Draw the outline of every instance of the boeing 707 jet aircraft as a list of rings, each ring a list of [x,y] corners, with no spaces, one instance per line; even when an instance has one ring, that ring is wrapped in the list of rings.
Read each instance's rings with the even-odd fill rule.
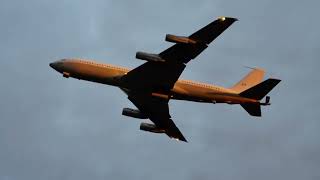
[[[216,103],[239,104],[252,116],[261,116],[261,105],[270,105],[270,97],[266,96],[280,81],[279,79],[268,79],[263,82],[264,70],[255,68],[239,82],[230,88],[225,88],[208,84],[196,82],[188,80],[178,80],[181,74],[189,61],[197,57],[208,45],[238,19],[227,17],[219,17],[219,18],[189,36],[178,36],[167,34],[165,40],[175,44],[157,55],[143,52],[136,52],[136,58],[147,62],[132,70],[112,65],[99,63],[81,59],[64,59],[51,63],[50,66],[67,78],[72,77],[77,79],[90,81],[118,87],[126,93],[129,99],[138,109],[124,108],[122,112],[123,115],[141,119],[149,119],[154,123],[141,123],[140,128],[142,130],[157,133],[165,133],[171,138],[187,142],[186,138],[184,137],[171,118],[169,111],[168,103],[170,99],[210,103]],[[261,102],[265,96],[265,101]]]

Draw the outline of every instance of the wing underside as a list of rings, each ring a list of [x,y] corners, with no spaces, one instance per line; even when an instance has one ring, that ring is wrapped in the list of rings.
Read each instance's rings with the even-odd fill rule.
[[[147,62],[132,70],[122,77],[122,81],[128,88],[141,89],[145,89],[145,88],[154,90],[158,88],[158,89],[163,90],[170,90],[174,85],[183,71],[189,61],[195,58],[204,50],[208,47],[208,45],[238,19],[235,18],[223,17],[216,20],[199,30],[188,37],[197,43],[190,44],[186,43],[177,43],[157,55],[160,58],[164,60],[160,62]]]
[[[236,18],[221,17],[189,36],[184,38],[188,40],[184,42],[193,42],[191,43],[177,43],[162,52],[158,54],[152,55],[152,59],[157,58],[157,61],[149,61],[132,70],[122,77],[121,81],[124,88],[128,89],[128,98],[139,110],[147,114],[149,118],[158,128],[162,128],[167,135],[172,138],[178,139],[182,141],[187,141],[170,117],[168,103],[169,99],[165,99],[152,96],[153,92],[169,93],[185,68],[187,63],[191,60],[195,58],[204,50],[208,47],[208,45],[237,20]]]
[[[170,115],[169,113],[168,100],[161,98],[152,96],[152,95],[136,93],[130,93],[128,97],[128,98],[138,109],[146,114],[149,118],[156,126],[159,129],[163,130],[163,132],[167,134],[170,138],[172,138],[187,142],[187,141],[183,135],[172,120]]]

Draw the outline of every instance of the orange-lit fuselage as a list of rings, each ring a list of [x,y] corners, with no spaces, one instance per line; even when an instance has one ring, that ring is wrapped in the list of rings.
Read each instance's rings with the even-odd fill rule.
[[[188,80],[178,80],[171,91],[167,93],[159,92],[154,92],[153,95],[165,98],[193,101],[197,102],[218,103],[238,104],[243,103],[257,103],[258,101],[253,99],[245,98],[240,96],[235,92],[230,89],[225,88],[208,84],[196,82]],[[121,76],[125,75],[130,69],[120,67],[112,65],[107,64],[103,64],[90,61],[80,60],[75,60],[64,60],[55,62],[50,64],[54,69],[61,73],[66,77],[72,77],[77,79],[100,83],[115,86],[124,89],[130,89],[124,86],[121,82]]]

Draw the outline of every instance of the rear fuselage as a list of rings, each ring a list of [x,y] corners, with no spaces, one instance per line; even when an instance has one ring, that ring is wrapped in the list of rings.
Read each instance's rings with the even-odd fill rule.
[[[131,70],[130,69],[112,65],[99,63],[91,61],[78,59],[64,59],[50,64],[50,66],[56,70],[64,75],[64,77],[72,77],[77,79],[100,83],[118,87],[125,91],[130,91],[130,87],[126,87],[125,85],[121,83],[121,77]],[[172,99],[193,101],[197,102],[218,103],[238,104],[243,103],[257,103],[257,100],[241,97],[237,93],[230,89],[218,86],[187,80],[178,80],[175,84],[171,91],[167,93],[159,92],[154,92],[153,95],[165,98]]]

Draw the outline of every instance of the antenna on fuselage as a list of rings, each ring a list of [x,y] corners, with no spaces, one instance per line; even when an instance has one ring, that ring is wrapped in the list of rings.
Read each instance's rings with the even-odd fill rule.
[[[245,65],[243,65],[244,68],[253,69],[251,70],[255,69],[259,69],[256,67],[252,67]]]

